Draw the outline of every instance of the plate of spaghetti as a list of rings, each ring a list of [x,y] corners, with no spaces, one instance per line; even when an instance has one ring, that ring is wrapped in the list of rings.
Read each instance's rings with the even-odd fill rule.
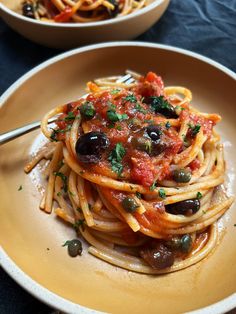
[[[0,15],[8,25],[25,37],[33,41],[50,47],[63,49],[77,47],[83,44],[114,40],[125,40],[134,38],[143,33],[158,21],[168,6],[170,0],[78,0],[29,0],[25,1],[19,0],[2,0],[0,4]]]
[[[233,98],[234,74],[213,61],[186,51],[170,47],[129,42],[97,45],[68,52],[48,61],[29,73],[2,96],[3,130],[9,127],[9,117],[16,111],[25,113],[14,124],[41,116],[41,131],[5,145],[1,147],[0,169],[2,178],[0,187],[3,197],[1,215],[2,243],[1,260],[4,268],[22,285],[42,300],[57,308],[70,313],[95,310],[105,312],[132,311],[136,313],[164,311],[167,299],[169,303],[168,313],[180,313],[200,309],[200,313],[220,313],[220,300],[224,309],[230,309],[236,305],[234,274],[235,248],[231,245],[234,238],[236,217],[234,200],[235,186],[234,154],[235,130],[233,119],[228,111]],[[116,66],[108,58],[111,50],[115,56],[121,56]],[[88,56],[93,56],[96,67],[88,66]],[[59,84],[56,78],[60,72],[64,74]],[[51,86],[43,93],[38,93],[44,86]],[[204,289],[211,290],[211,296],[204,294]],[[174,60],[177,66],[174,72],[171,65]],[[145,65],[141,61],[144,54],[147,61]],[[225,88],[223,96],[220,86]],[[130,56],[125,60],[122,55]],[[109,301],[106,296],[109,290]]]

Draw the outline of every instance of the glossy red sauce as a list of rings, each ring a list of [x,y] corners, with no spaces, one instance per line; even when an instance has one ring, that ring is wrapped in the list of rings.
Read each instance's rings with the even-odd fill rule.
[[[82,120],[82,126],[79,131],[83,134],[82,127],[87,132],[98,131],[105,133],[110,143],[108,148],[97,164],[83,164],[84,167],[93,172],[109,176],[113,178],[122,179],[148,187],[150,187],[155,181],[170,178],[170,165],[174,156],[183,149],[183,140],[178,137],[178,127],[166,126],[167,119],[162,115],[153,111],[150,105],[145,102],[145,97],[153,96],[162,97],[171,103],[164,95],[164,85],[161,77],[150,71],[145,77],[142,77],[136,87],[129,91],[124,89],[91,93],[84,99],[65,105],[64,112],[58,120],[57,125],[60,130],[64,130],[73,123],[73,120],[69,121],[65,121],[65,117],[70,113],[79,114],[79,107],[86,102],[92,104],[96,112],[95,116],[90,120]],[[148,151],[139,150],[133,143],[139,138],[145,136],[146,128],[151,125],[158,126],[161,130],[161,139],[165,144],[165,149],[160,154],[154,155]],[[193,125],[199,124],[203,128],[203,132],[209,137],[211,134],[214,122],[203,117],[200,117],[190,112],[186,104],[182,109],[180,116],[175,118],[181,122],[186,119],[189,119]],[[121,144],[125,150],[125,155],[122,159],[121,163],[123,168],[121,175],[118,175],[112,168],[109,157],[116,144]],[[126,115],[126,117],[116,122],[109,121],[108,110],[112,110],[121,115]],[[190,164],[191,170],[196,170],[200,166],[197,159]],[[57,133],[58,139],[62,140],[65,139],[65,132]],[[98,89],[94,83],[89,84],[94,90]],[[173,102],[173,106],[177,105]]]

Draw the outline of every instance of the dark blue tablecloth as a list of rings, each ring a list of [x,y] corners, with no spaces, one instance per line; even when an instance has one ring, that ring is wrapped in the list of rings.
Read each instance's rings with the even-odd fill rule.
[[[200,53],[213,59],[221,63],[232,70],[236,72],[236,0],[171,0],[171,4],[161,20],[145,33],[138,37],[137,40],[167,44],[191,50]],[[4,92],[15,80],[41,62],[59,53],[60,51],[43,47],[30,42],[14,32],[10,29],[0,20],[0,95]],[[54,311],[38,301],[27,293],[19,286],[0,268],[0,313],[27,314],[33,313],[38,314],[51,313]]]

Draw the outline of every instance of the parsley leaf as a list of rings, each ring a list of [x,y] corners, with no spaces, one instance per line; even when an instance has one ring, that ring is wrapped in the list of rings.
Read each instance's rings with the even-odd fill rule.
[[[18,191],[21,191],[23,188],[21,184],[18,189]]]
[[[108,110],[107,111],[107,116],[108,120],[112,121],[113,122],[121,121],[127,119],[128,119],[128,115],[126,114],[120,114],[115,111],[116,110],[110,109]]]
[[[65,133],[71,129],[72,125],[70,124],[68,125],[67,125],[65,129],[55,129],[51,128],[52,132],[52,134],[50,136],[51,140],[54,141],[58,141],[57,136],[57,134],[61,133]]]
[[[63,187],[62,187],[65,193],[66,191],[67,193],[68,188],[67,183],[67,176],[61,172],[54,172],[54,173],[55,176],[59,176],[61,179],[63,183]]]
[[[121,162],[123,158],[126,153],[126,151],[122,144],[123,143],[117,143],[115,147],[111,152],[109,158],[108,156],[108,160],[111,162],[112,170],[118,174],[118,176],[120,176],[123,170],[123,166],[121,163]]]
[[[160,198],[162,198],[162,199],[166,198],[166,194],[164,189],[162,188],[160,188],[158,193],[159,193]]]
[[[202,197],[202,193],[201,192],[197,192],[197,196],[196,194],[197,199],[201,199]]]
[[[114,89],[109,92],[113,95],[114,95],[120,92],[120,89]]]
[[[135,106],[135,110],[141,113],[146,114],[147,112],[148,111],[144,109],[141,105],[137,103]]]
[[[137,192],[135,193],[137,198],[141,199],[142,198],[142,194],[139,192]]]
[[[75,115],[71,110],[69,113],[68,111],[68,115],[63,119],[66,121],[74,120],[75,119]]]
[[[123,98],[124,101],[128,101],[132,103],[136,103],[137,101],[136,97],[132,94],[129,95]]]
[[[188,124],[189,127],[191,131],[191,135],[194,136],[195,136],[199,133],[201,126],[200,124],[196,124],[195,126],[191,124]]]
[[[155,180],[150,187],[150,191],[154,191],[156,187],[156,180]]]

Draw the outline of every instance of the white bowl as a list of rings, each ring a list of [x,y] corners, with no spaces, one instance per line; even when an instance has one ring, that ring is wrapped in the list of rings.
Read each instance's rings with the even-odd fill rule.
[[[56,23],[44,22],[24,17],[24,16],[17,13],[15,11],[19,5],[20,0],[2,0],[0,4],[0,15],[5,22],[13,29],[25,37],[37,43],[50,47],[63,49],[77,47],[81,45],[86,44],[112,40],[114,41],[131,39],[136,37],[147,30],[156,22],[157,22],[165,11],[170,1],[171,0],[149,0],[149,5],[133,13],[124,16],[102,21],[81,24],[77,23]]]

